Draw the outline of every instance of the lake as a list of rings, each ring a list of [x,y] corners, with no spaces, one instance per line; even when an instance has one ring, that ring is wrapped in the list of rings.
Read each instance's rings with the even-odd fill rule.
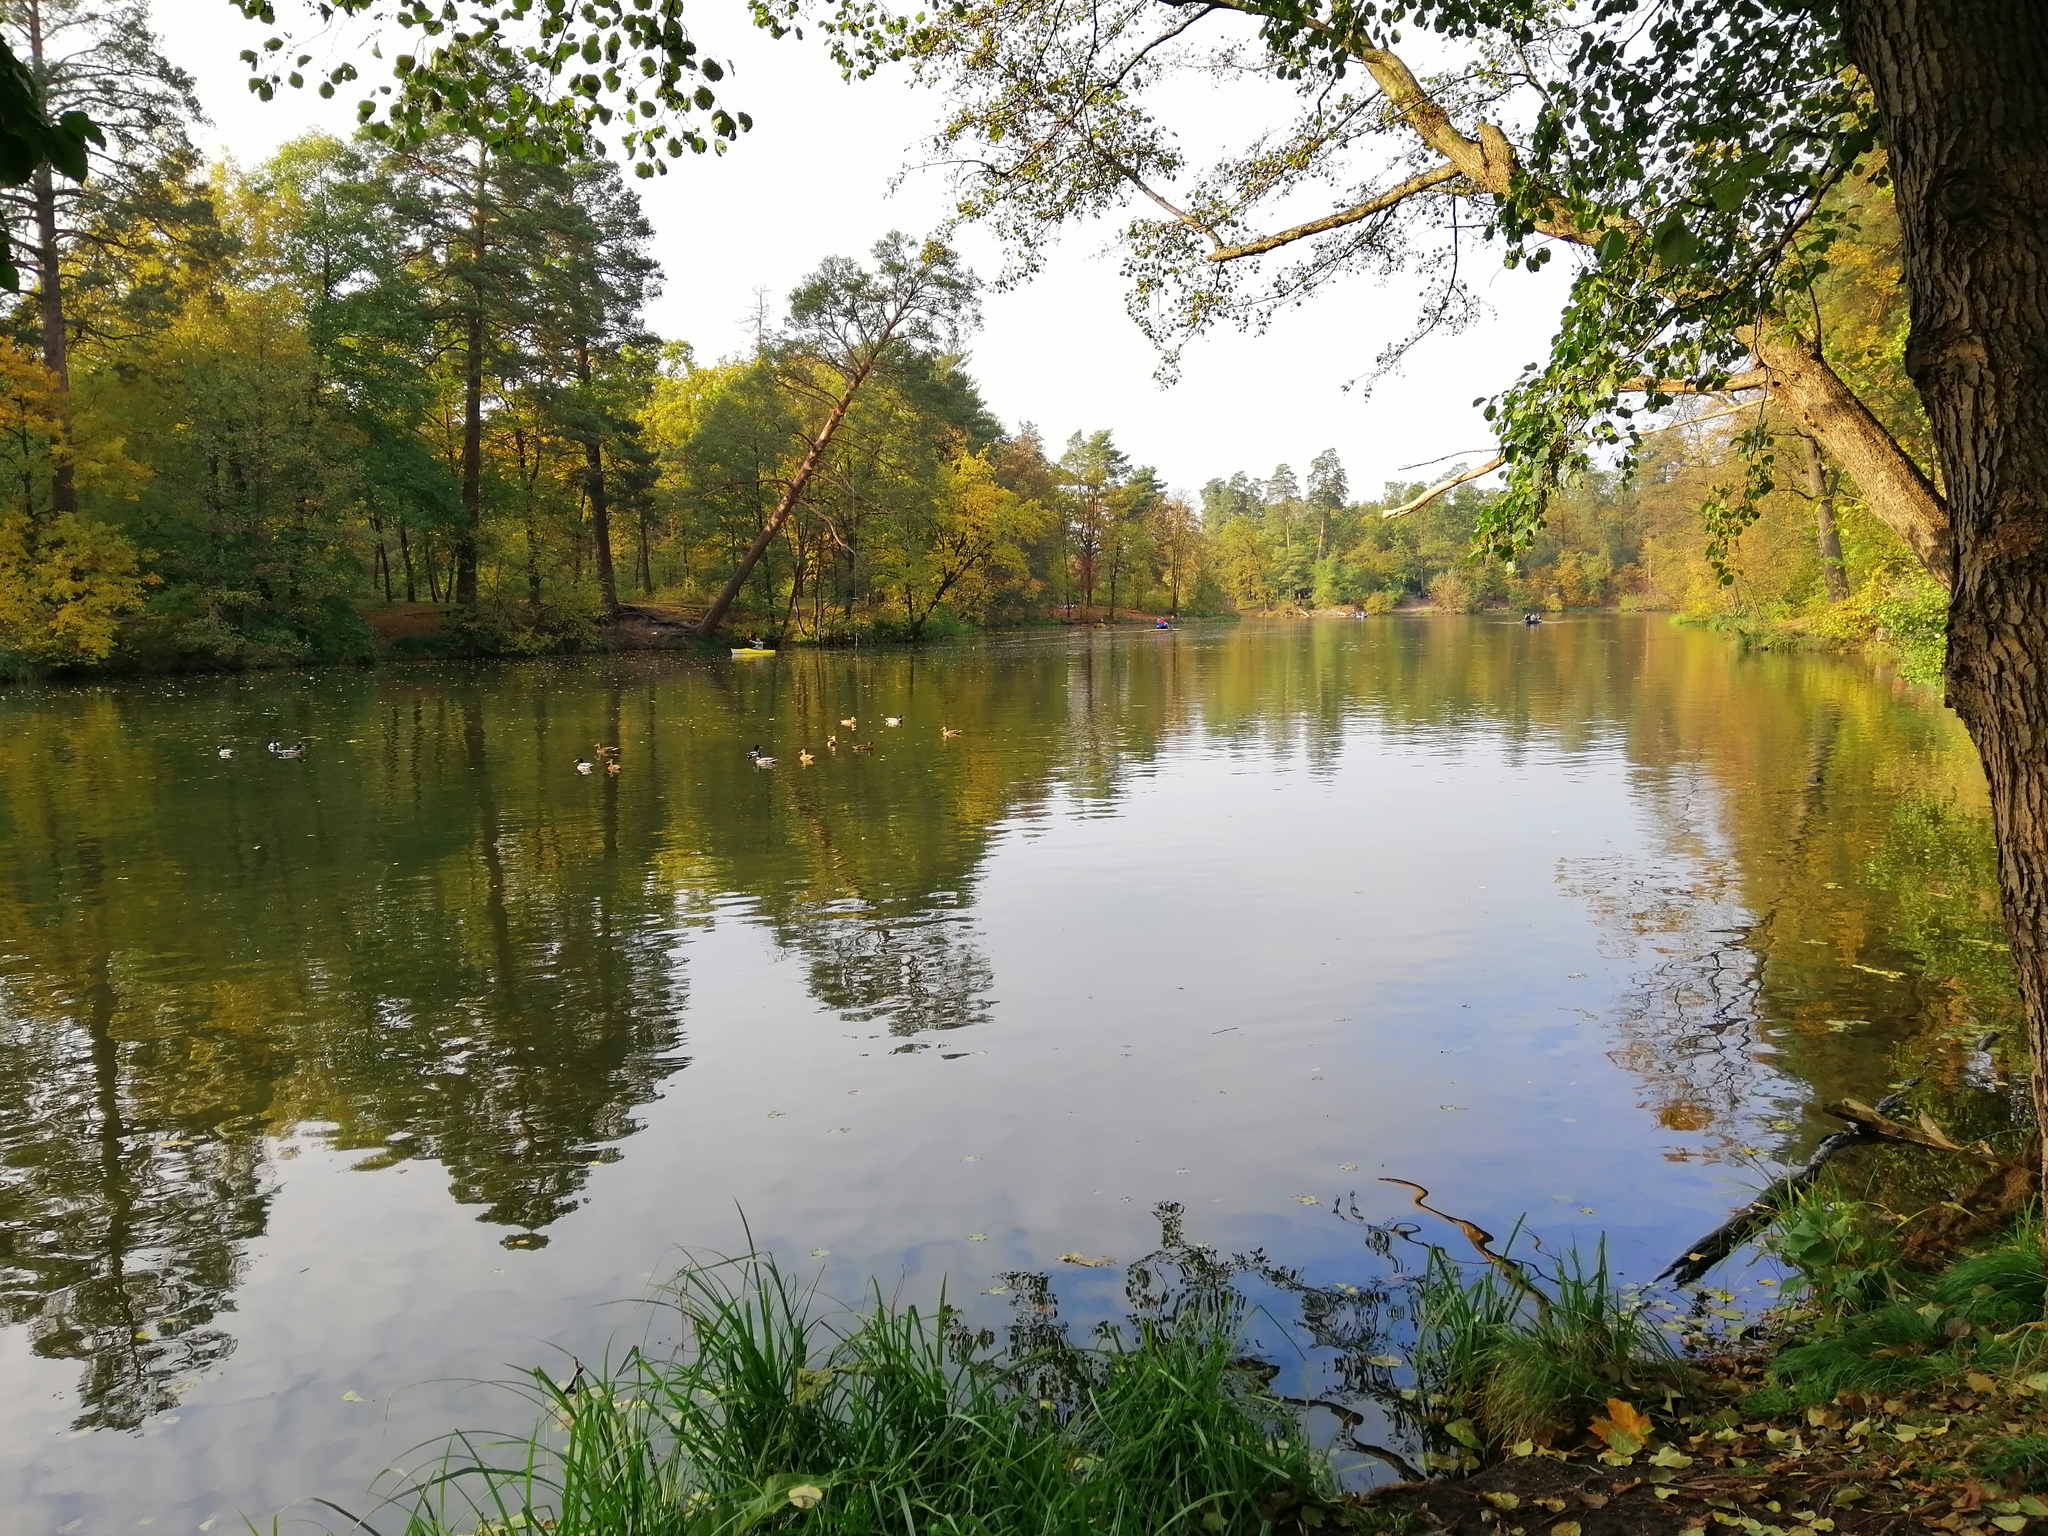
[[[1131,1259],[1159,1245],[1155,1205],[1177,1203],[1190,1239],[1265,1254],[1321,1284],[1385,1275],[1364,1223],[1412,1219],[1455,1244],[1388,1176],[1426,1185],[1433,1205],[1505,1234],[1523,1214],[1552,1250],[1600,1238],[1627,1279],[1645,1280],[1830,1127],[1820,1102],[1878,1096],[1909,1064],[1966,1085],[1985,1076],[1978,1041],[2017,1022],[1997,912],[1985,792],[1967,738],[1938,700],[1852,660],[1753,653],[1653,615],[1544,623],[1422,616],[1052,633],[751,662],[657,656],[26,687],[0,693],[0,1503],[8,1532],[231,1530],[315,1495],[368,1509],[371,1480],[450,1428],[527,1422],[493,1381],[618,1350],[663,1325],[641,1301],[690,1254],[760,1248],[850,1299],[867,1284],[1000,1317],[1011,1271],[1048,1272],[1075,1317],[1114,1312],[1122,1276],[1060,1257]],[[1770,1271],[1734,1266],[1720,1280],[1738,1298]],[[575,769],[616,744],[619,773]],[[300,761],[264,748],[307,735]]]

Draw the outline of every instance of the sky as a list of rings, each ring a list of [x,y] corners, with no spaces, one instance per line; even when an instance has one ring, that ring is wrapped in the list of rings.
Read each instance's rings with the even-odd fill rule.
[[[1039,275],[1013,290],[988,292],[969,365],[989,405],[1009,427],[1034,422],[1055,452],[1072,432],[1109,428],[1126,454],[1184,492],[1241,470],[1263,477],[1284,462],[1300,474],[1321,449],[1337,449],[1356,495],[1373,496],[1388,479],[1425,479],[1456,466],[1438,457],[1490,453],[1491,438],[1472,401],[1500,390],[1542,353],[1570,275],[1561,261],[1537,275],[1490,266],[1479,287],[1492,313],[1459,336],[1433,339],[1369,394],[1345,389],[1388,343],[1401,337],[1416,306],[1415,287],[1358,278],[1328,289],[1260,334],[1216,333],[1192,344],[1171,387],[1157,382],[1158,355],[1123,310],[1124,286],[1107,228],[1072,230]],[[660,335],[691,342],[702,361],[743,352],[751,338],[756,288],[777,304],[825,255],[860,254],[890,228],[921,234],[937,226],[950,204],[944,173],[915,168],[942,101],[896,74],[848,84],[815,42],[771,39],[746,25],[741,7],[732,0],[693,23],[705,50],[734,67],[720,98],[756,123],[725,155],[696,158],[636,187],[642,194],[667,282],[648,319]],[[252,165],[290,137],[314,129],[353,131],[353,96],[284,92],[268,104],[247,93],[238,53],[268,35],[222,0],[153,0],[166,53],[195,76],[210,121],[193,134],[204,151]],[[987,234],[970,230],[958,242],[969,263],[990,278],[1002,267],[1001,252]],[[1229,87],[1217,89],[1219,120],[1233,111]]]

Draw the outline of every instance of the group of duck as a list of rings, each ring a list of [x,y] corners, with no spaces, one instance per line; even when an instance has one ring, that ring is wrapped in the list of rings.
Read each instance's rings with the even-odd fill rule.
[[[266,749],[273,757],[283,760],[296,760],[305,757],[309,743],[316,738],[309,736],[301,736],[290,746],[274,739],[266,744]],[[223,741],[217,748],[216,755],[220,761],[232,761],[236,752],[235,744]]]
[[[758,744],[748,749],[748,757],[757,769],[772,770],[778,766],[779,759],[775,756],[762,753]],[[796,758],[800,767],[810,767],[817,761],[816,755],[806,749],[800,749]],[[849,749],[856,754],[873,753],[873,742],[848,742]],[[836,755],[840,745],[838,736],[834,734],[826,737],[824,745],[829,752]],[[850,731],[858,730],[858,718],[850,715],[839,722],[841,728]],[[889,728],[900,728],[904,722],[902,716],[885,716],[882,724]],[[941,726],[941,740],[950,740],[962,734],[960,730],[947,726]]]
[[[616,776],[621,771],[618,746],[599,744],[593,747],[593,758],[577,758],[574,767],[578,775],[591,776],[601,764],[605,773]],[[764,753],[756,743],[747,750],[747,757],[757,770],[774,770],[781,761],[777,756]],[[818,761],[817,755],[807,749],[799,749],[796,761],[800,767],[810,767]],[[856,754],[868,754],[874,751],[873,742],[849,741],[846,748]],[[825,750],[835,756],[842,744],[837,734],[830,734],[824,740]],[[848,716],[839,722],[841,728],[849,732],[859,730],[858,716]],[[905,723],[902,716],[885,716],[883,722],[886,728],[899,728]],[[949,726],[941,726],[942,741],[959,737],[963,732]]]

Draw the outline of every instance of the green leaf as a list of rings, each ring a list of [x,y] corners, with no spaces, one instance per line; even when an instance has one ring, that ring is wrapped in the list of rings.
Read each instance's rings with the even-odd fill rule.
[[[1692,264],[1700,249],[1698,238],[1674,215],[1659,227],[1653,240],[1653,250],[1659,262],[1668,268],[1684,267]]]

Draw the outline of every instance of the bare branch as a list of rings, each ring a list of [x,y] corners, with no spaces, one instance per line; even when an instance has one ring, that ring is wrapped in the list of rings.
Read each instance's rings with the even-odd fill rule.
[[[1336,229],[1394,207],[1411,197],[1464,175],[1458,165],[1446,164],[1412,177],[1371,199],[1347,209],[1244,244],[1219,248],[1206,258],[1211,262],[1221,262],[1261,254],[1292,242]]]
[[[1731,404],[1722,409],[1706,413],[1699,416],[1670,421],[1638,431],[1634,435],[1640,438],[1671,429],[1694,426],[1731,416],[1752,409],[1757,405],[1767,402],[1771,398],[1767,395],[1763,401]]]
[[[1770,379],[1766,370],[1759,368],[1732,376],[1718,387],[1697,384],[1689,381],[1668,379],[1652,380],[1640,376],[1623,382],[1616,387],[1618,393],[1652,393],[1676,395],[1722,394],[1770,387]]]
[[[1505,462],[1504,457],[1497,454],[1482,465],[1459,473],[1429,488],[1408,502],[1398,507],[1385,510],[1380,514],[1384,520],[1406,515],[1421,509],[1459,485],[1482,477],[1501,467]]]
[[[1401,473],[1439,463],[1452,458],[1470,458],[1473,454],[1486,453],[1488,449],[1471,449],[1456,451],[1436,456],[1430,459],[1398,467],[1396,472]]]

